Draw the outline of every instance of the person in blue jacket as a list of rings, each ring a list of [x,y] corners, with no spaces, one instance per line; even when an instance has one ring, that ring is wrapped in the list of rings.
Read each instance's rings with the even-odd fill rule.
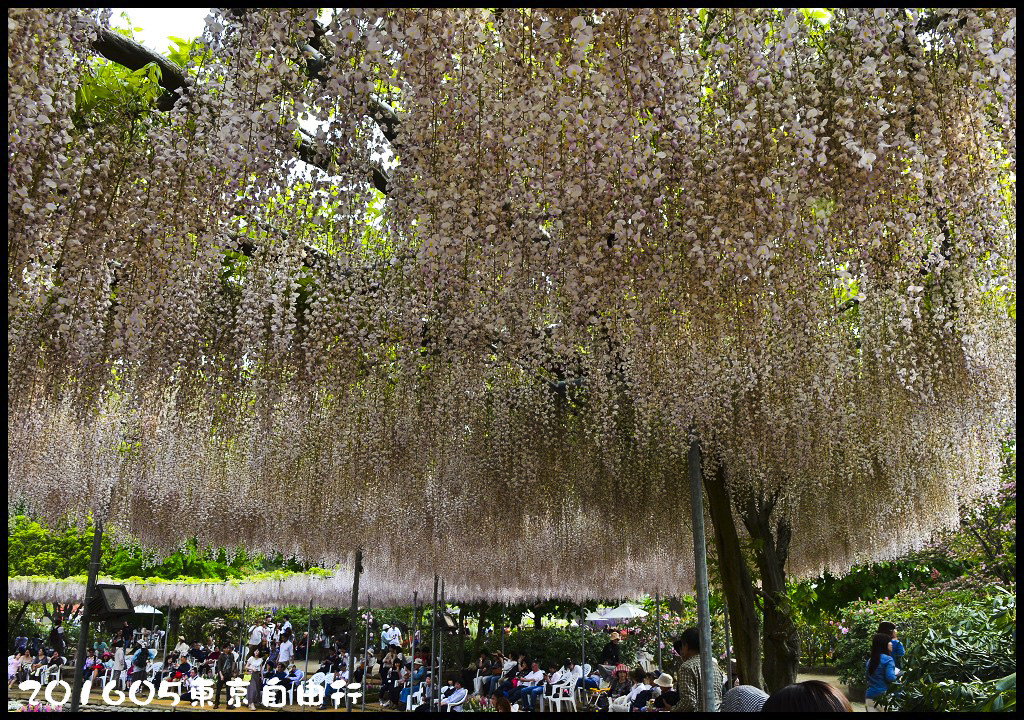
[[[879,624],[876,633],[886,634],[891,636],[890,645],[890,654],[893,658],[897,669],[903,670],[903,660],[905,653],[905,649],[902,643],[898,638],[897,626],[893,623],[888,621],[884,621]]]
[[[866,665],[867,673],[867,685],[865,705],[868,712],[880,712],[881,708],[877,705],[876,700],[887,692],[890,684],[896,681],[899,672],[889,651],[891,636],[885,633],[876,633],[872,638],[871,655]]]

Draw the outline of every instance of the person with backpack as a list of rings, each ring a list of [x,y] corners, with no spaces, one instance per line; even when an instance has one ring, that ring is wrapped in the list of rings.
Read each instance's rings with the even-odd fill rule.
[[[138,643],[136,643],[137,650],[134,655],[132,661],[132,669],[131,682],[142,681],[146,679],[146,668],[151,656],[149,650]]]
[[[62,620],[58,617],[54,622],[49,635],[49,643],[52,648],[62,656],[65,656],[66,646],[64,638],[64,632]]]

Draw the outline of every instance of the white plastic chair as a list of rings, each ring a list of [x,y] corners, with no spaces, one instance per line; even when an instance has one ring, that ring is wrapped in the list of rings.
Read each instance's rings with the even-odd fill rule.
[[[288,687],[286,691],[287,698],[287,702],[290,706],[295,704],[295,694],[298,687],[303,684],[305,677],[302,671],[300,669],[298,672],[297,680],[293,681],[289,681]]]
[[[460,707],[465,703],[469,696],[468,692],[465,697],[460,702],[452,704],[447,704],[444,706],[447,712],[453,712],[453,708]]]
[[[425,690],[425,682],[419,682],[415,690],[409,693],[406,699],[406,711],[413,711],[424,703],[423,697]]]
[[[331,683],[335,679],[332,673],[324,673],[322,681],[325,691],[325,697],[330,699],[333,704],[335,709],[339,708],[342,700],[338,698],[331,698],[331,695],[336,692],[335,688],[331,687]],[[342,691],[347,702],[348,691],[343,686]]]
[[[546,694],[542,695],[542,710],[545,702],[547,703],[549,711],[553,709],[554,711],[561,712],[562,702],[572,706],[573,712],[577,711],[574,690],[573,686],[568,683],[560,683],[550,688],[550,694]]]

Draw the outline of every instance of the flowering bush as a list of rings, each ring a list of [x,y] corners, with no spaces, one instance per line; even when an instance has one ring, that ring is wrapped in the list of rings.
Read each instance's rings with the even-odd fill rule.
[[[617,627],[622,637],[621,645],[623,658],[634,658],[641,652],[647,652],[656,658],[658,649],[658,623],[653,600],[649,598],[643,602],[643,608],[650,613],[646,616],[624,621]],[[674,662],[673,641],[679,637],[686,628],[697,626],[697,613],[696,602],[692,596],[685,596],[680,599],[684,613],[680,614],[669,610],[665,601],[661,602],[661,620],[660,624],[663,664],[669,668]],[[724,616],[715,612],[716,601],[712,597],[712,649],[720,664],[726,659],[725,645]]]
[[[831,666],[835,660],[837,647],[840,637],[849,633],[851,629],[842,622],[827,616],[823,617],[817,622],[808,622],[798,609],[794,614],[794,620],[800,639],[801,665],[809,667]]]
[[[997,658],[989,640],[984,641],[988,650],[981,654],[988,658],[974,666],[977,656],[975,645],[981,637],[988,637],[995,621],[993,609],[996,604],[1005,610],[1007,591],[995,585],[981,588],[947,591],[941,589],[909,590],[889,599],[851,603],[843,612],[840,620],[850,631],[839,637],[836,649],[836,662],[841,682],[862,686],[866,683],[865,663],[869,656],[871,639],[880,621],[887,620],[898,624],[900,638],[906,648],[904,667],[910,670],[919,664],[919,657],[927,657],[936,639],[956,635],[964,647],[972,649],[958,661],[963,664],[963,673],[992,678],[993,668],[1006,668],[1006,658],[1016,657],[1011,645],[1002,649],[1003,658]],[[945,678],[932,676],[936,682]]]

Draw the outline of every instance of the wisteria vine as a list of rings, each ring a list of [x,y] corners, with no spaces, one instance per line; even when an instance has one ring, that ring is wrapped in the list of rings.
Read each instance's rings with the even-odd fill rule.
[[[608,597],[608,588],[679,594],[693,585],[685,451],[694,432],[701,438],[709,473],[723,465],[734,504],[771,493],[794,522],[790,571],[799,577],[899,555],[957,521],[959,505],[996,489],[1000,441],[1015,425],[1015,10],[839,10],[826,22],[795,10],[338,10],[319,28],[314,10],[214,11],[171,111],[138,115],[145,140],[129,142],[119,123],[73,122],[76,90],[90,71],[91,42],[108,21],[102,11],[9,8],[9,431],[9,503],[23,501],[52,522],[95,515],[158,551],[172,551],[190,534],[204,543],[291,554],[332,567],[361,546],[381,585],[410,596],[442,573],[469,598]],[[332,152],[325,171],[297,160],[296,133],[306,113],[323,121],[314,139]],[[385,97],[402,118],[394,140],[387,142],[364,112],[370,95]],[[386,198],[372,191],[366,167],[373,153],[393,162]],[[302,46],[314,35],[326,61],[312,78]]]

